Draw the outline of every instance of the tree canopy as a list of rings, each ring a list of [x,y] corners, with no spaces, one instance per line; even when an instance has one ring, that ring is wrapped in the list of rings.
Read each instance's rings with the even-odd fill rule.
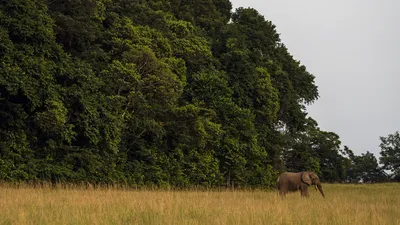
[[[380,161],[383,165],[383,168],[393,173],[392,174],[392,175],[395,180],[400,181],[400,135],[399,131],[394,132],[396,133],[390,134],[386,137],[380,137],[381,143],[380,145],[381,149],[381,154]]]
[[[332,132],[320,130],[316,121],[307,115],[306,106],[317,100],[319,96],[314,78],[299,61],[294,58],[281,40],[274,24],[252,8],[239,8],[232,12],[232,4],[227,0],[181,1],[136,0],[0,0],[0,179],[6,181],[94,182],[107,184],[146,185],[185,187],[197,185],[209,187],[228,185],[238,187],[260,186],[269,187],[274,185],[278,173],[283,171],[314,170],[326,181],[335,182],[349,180],[348,175],[369,179],[357,172],[361,161],[368,161],[372,171],[378,168],[376,160],[371,153],[356,157],[341,149],[340,137]],[[396,164],[396,134],[382,139],[382,163],[397,175]]]

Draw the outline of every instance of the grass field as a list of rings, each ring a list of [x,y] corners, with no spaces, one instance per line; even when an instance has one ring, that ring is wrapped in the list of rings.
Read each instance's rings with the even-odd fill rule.
[[[400,224],[400,184],[353,185],[327,184],[323,186],[326,195],[326,199],[312,189],[309,199],[300,198],[300,193],[290,194],[283,200],[278,197],[276,191],[266,191],[262,190],[252,191],[146,191],[124,190],[112,188],[91,189],[67,188],[46,188],[10,187],[4,186],[0,188],[0,224],[347,224]]]

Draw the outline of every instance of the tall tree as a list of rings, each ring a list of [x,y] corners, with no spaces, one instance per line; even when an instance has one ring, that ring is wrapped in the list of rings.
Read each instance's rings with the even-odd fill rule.
[[[363,153],[359,156],[353,154],[351,150],[347,149],[346,151],[348,154],[350,160],[350,164],[347,169],[346,180],[348,182],[356,183],[360,182],[367,183],[371,183],[382,182],[386,180],[386,175],[382,168],[378,164],[377,160],[373,154],[368,151],[365,153]]]
[[[314,78],[299,61],[294,60],[280,39],[274,25],[255,10],[240,8],[231,15],[231,3],[227,0],[182,1],[138,0],[54,0],[50,1],[30,0],[0,1],[0,177],[5,180],[43,180],[75,182],[86,181],[104,183],[119,183],[143,185],[171,185],[183,187],[193,185],[216,186],[225,184],[239,186],[272,186],[278,170],[283,170],[283,158],[288,169],[316,169],[328,180],[341,179],[340,169],[342,165],[337,153],[339,138],[333,133],[320,131],[315,121],[306,117],[305,105],[319,98]]]
[[[381,142],[380,146],[381,150],[380,155],[381,153],[380,161],[383,165],[383,168],[392,172],[393,178],[398,181],[400,181],[400,135],[399,131],[394,132],[396,133],[390,134],[386,137],[380,137]]]

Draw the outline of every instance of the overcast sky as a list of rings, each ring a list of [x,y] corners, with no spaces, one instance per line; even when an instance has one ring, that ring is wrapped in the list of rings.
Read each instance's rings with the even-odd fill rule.
[[[315,76],[321,98],[308,108],[309,115],[317,120],[321,129],[338,133],[343,144],[349,146],[357,155],[369,151],[379,158],[379,136],[386,136],[400,129],[400,106],[398,98],[400,94],[400,64],[399,60],[400,46],[400,0],[270,0],[231,0],[233,8],[242,7],[253,7],[268,20],[272,21],[276,26],[282,41],[288,48],[290,53],[306,67],[308,71]]]

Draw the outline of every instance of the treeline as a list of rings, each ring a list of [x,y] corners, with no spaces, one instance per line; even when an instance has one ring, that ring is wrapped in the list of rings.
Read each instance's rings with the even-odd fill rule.
[[[231,3],[227,0],[184,1],[134,0],[0,0],[0,180],[7,181],[91,182],[107,184],[148,185],[186,187],[196,185],[211,187],[224,185],[268,187],[274,185],[278,172],[286,170],[312,170],[320,174],[323,181],[338,182],[349,180],[350,174],[357,174],[358,160],[371,159],[371,153],[356,157],[349,149],[341,150],[338,134],[320,130],[316,121],[308,117],[305,106],[314,102],[319,96],[313,77],[299,61],[295,60],[281,41],[274,25],[254,9],[241,7],[232,13]]]

